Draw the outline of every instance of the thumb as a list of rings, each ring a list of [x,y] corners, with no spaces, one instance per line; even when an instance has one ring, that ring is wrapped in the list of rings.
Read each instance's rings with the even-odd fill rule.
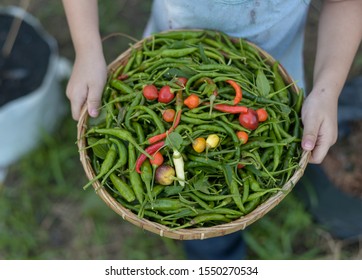
[[[304,130],[302,140],[302,144],[301,142],[302,148],[306,151],[311,151],[315,148],[317,140],[319,128],[318,122],[312,120],[310,121],[305,121],[304,124]]]
[[[93,86],[92,88],[89,88],[89,92],[88,96],[87,101],[88,112],[91,117],[97,117],[99,113],[100,103],[102,92],[102,87],[97,87]]]

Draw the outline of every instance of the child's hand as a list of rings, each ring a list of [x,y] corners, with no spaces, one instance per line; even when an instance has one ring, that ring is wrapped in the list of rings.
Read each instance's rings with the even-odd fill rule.
[[[70,101],[71,105],[72,116],[74,120],[79,120],[81,109],[85,103],[87,104],[88,112],[91,117],[96,117],[99,112],[100,103],[103,90],[106,80],[107,72],[106,63],[102,54],[89,53],[83,54],[76,58],[71,76],[66,89],[66,94]]]
[[[321,163],[325,157],[330,147],[336,142],[338,134],[337,109],[339,99],[326,92],[319,92],[313,91],[307,96],[302,109],[302,119],[304,127],[304,132],[302,140],[302,148],[307,151],[312,151],[310,163]]]

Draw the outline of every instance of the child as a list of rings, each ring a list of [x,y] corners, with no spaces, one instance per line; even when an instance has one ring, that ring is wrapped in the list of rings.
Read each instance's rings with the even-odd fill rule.
[[[222,31],[232,36],[245,38],[257,44],[268,52],[281,63],[298,83],[300,87],[304,88],[303,64],[303,43],[305,21],[310,2],[306,0],[285,1],[277,0],[198,0],[154,0],[151,16],[146,28],[145,34],[170,29],[213,29]],[[339,96],[362,38],[362,0],[324,0],[319,23],[313,86],[305,101],[302,110],[302,119],[304,127],[304,132],[301,145],[304,150],[311,151],[310,163],[321,163],[330,148],[337,139],[337,105]],[[82,105],[87,104],[89,113],[93,117],[97,116],[103,87],[106,80],[106,68],[98,26],[97,0],[63,0],[66,13],[76,54],[74,68],[67,89],[67,95],[71,102],[72,113],[73,119],[78,120]]]

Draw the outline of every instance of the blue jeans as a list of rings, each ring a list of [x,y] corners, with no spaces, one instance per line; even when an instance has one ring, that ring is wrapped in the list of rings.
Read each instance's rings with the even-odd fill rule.
[[[192,260],[238,260],[245,259],[246,255],[246,246],[241,231],[237,231],[237,232],[226,235],[225,236],[210,238],[203,240],[189,240],[183,241],[183,244],[187,259]]]

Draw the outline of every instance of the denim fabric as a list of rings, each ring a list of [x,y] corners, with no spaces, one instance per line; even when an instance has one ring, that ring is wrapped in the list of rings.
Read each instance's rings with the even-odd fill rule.
[[[189,240],[183,241],[183,244],[187,259],[192,260],[241,260],[246,258],[246,246],[241,231],[240,231],[223,236],[201,240]]]

